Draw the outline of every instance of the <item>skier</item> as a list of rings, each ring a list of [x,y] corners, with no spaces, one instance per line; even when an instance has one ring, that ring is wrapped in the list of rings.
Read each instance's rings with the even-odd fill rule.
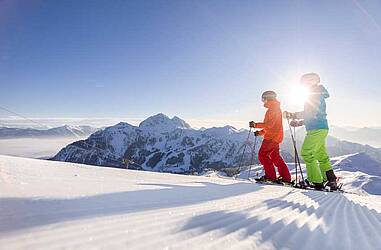
[[[252,128],[263,129],[255,132],[255,136],[263,136],[264,138],[258,154],[258,158],[260,162],[264,167],[265,175],[258,180],[264,181],[280,181],[290,183],[291,181],[291,176],[287,166],[280,154],[280,145],[283,140],[282,112],[280,107],[280,103],[277,99],[277,94],[273,91],[267,91],[262,94],[262,102],[264,103],[264,107],[268,109],[263,122],[255,123],[257,122],[252,121],[248,124]],[[280,177],[277,179],[274,165],[277,166]]]
[[[301,84],[309,90],[309,97],[304,106],[304,111],[293,113],[285,111],[284,113],[284,117],[292,120],[289,124],[293,127],[305,126],[307,133],[302,146],[301,155],[306,164],[307,172],[307,180],[315,188],[320,190],[325,188],[325,184],[331,188],[331,190],[337,190],[337,186],[336,177],[333,171],[326,149],[326,138],[328,134],[329,128],[326,116],[326,104],[325,99],[329,97],[329,93],[324,86],[320,84],[320,78],[318,74],[314,73],[303,74],[301,78]]]

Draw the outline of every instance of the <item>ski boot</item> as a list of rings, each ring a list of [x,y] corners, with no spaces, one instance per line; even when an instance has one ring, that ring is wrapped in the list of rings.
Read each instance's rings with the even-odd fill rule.
[[[269,178],[268,180],[265,176],[261,176],[261,177],[254,178],[255,181],[261,182],[265,182],[269,180]]]
[[[294,180],[292,180],[291,184],[294,188],[305,189],[308,187],[307,180],[301,180],[297,181],[296,179]]]
[[[305,181],[305,182],[307,186],[307,187],[312,188],[316,190],[321,191],[325,189],[325,187],[324,183],[319,183],[309,182],[307,178]]]
[[[331,191],[335,191],[338,190],[337,179],[337,178],[334,173],[333,170],[330,170],[326,172],[327,180],[328,180],[325,186]]]
[[[281,184],[290,185],[294,185],[294,182],[290,181],[288,181],[284,180],[280,175],[275,182]]]
[[[322,183],[312,183],[312,188],[314,188],[316,190],[321,191],[325,189],[325,185]]]
[[[258,182],[269,182],[276,183],[276,180],[272,180],[266,177],[266,176],[262,176],[258,178],[253,179]]]

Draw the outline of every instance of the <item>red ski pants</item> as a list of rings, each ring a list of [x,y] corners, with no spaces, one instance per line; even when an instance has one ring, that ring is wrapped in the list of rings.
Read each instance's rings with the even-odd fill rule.
[[[286,164],[280,154],[280,149],[279,144],[274,142],[270,140],[263,140],[261,147],[259,151],[258,158],[260,162],[263,166],[265,171],[265,177],[268,179],[272,180],[276,180],[276,174],[274,164],[278,169],[279,175],[286,181],[291,181],[291,176],[288,168]]]

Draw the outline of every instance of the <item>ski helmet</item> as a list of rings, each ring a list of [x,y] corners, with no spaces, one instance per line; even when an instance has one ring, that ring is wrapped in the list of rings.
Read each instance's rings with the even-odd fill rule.
[[[304,85],[309,86],[318,85],[316,84],[320,83],[320,76],[318,74],[314,73],[308,73],[303,75],[302,76],[300,82]]]
[[[262,101],[264,102],[265,100],[269,101],[274,100],[276,99],[277,95],[274,91],[265,91],[262,95]]]

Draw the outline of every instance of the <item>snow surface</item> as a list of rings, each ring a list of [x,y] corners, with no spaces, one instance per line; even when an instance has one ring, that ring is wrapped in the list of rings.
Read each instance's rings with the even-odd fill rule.
[[[216,249],[381,249],[381,196],[329,193],[301,190],[285,187],[253,184],[249,182],[217,177],[201,177],[97,167],[68,163],[0,156],[0,249],[7,249]]]
[[[344,186],[347,190],[351,190],[352,192],[365,193],[377,195],[381,195],[381,163],[371,157],[365,153],[358,153],[345,156],[337,157],[332,159],[334,168],[336,172]]]

